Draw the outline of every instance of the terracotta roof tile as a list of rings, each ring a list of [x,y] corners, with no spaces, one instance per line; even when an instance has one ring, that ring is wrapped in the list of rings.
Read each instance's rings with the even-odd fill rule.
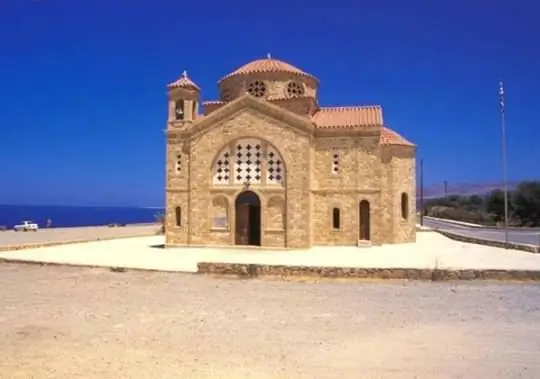
[[[191,88],[200,91],[200,89],[188,76],[186,71],[184,71],[179,79],[174,82],[169,84],[167,88]]]
[[[396,132],[385,127],[383,127],[382,130],[380,140],[380,144],[383,145],[394,145],[411,146],[415,146],[415,145],[404,138]]]
[[[209,101],[203,101],[202,104],[205,105],[215,105],[219,104],[219,105],[223,104],[227,103],[226,102],[218,100],[211,100]]]
[[[207,115],[215,111],[225,105],[228,102],[218,101],[220,100],[217,100],[213,101],[205,101],[202,103],[203,107],[203,111],[204,115]]]
[[[332,107],[322,108],[313,115],[313,120],[317,127],[322,128],[349,128],[376,125],[383,125],[382,110],[380,106],[356,106],[354,107]]]
[[[244,65],[220,79],[219,82],[231,77],[240,75],[244,75],[256,73],[283,72],[286,73],[295,74],[308,77],[317,80],[315,77],[295,67],[288,63],[272,58],[269,56],[265,59],[261,59],[250,62]]]

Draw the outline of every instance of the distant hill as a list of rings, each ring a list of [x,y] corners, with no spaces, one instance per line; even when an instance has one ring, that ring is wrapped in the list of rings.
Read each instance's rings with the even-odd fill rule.
[[[463,196],[480,195],[485,195],[496,189],[504,189],[504,183],[500,182],[494,182],[492,183],[448,183],[448,195],[459,195]],[[439,198],[445,196],[444,182],[440,184],[427,186],[424,187],[424,199],[433,198]],[[521,181],[508,181],[508,188],[510,191],[515,189],[516,187]],[[417,194],[419,198],[420,192],[418,188]]]

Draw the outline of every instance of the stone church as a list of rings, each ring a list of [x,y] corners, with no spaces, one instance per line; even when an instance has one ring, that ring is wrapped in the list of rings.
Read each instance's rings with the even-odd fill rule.
[[[319,82],[316,77],[280,60],[269,57],[251,62],[224,76],[218,82],[219,100],[201,102],[201,89],[185,72],[178,80],[168,85],[168,108],[166,166],[166,246],[204,245],[244,245],[287,248],[308,248],[314,245],[364,245],[415,242],[415,146],[385,125],[381,105],[369,105],[326,107],[318,103]]]

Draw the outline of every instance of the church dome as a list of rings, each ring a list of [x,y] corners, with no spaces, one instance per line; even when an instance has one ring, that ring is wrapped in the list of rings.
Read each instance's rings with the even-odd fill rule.
[[[231,77],[262,73],[278,73],[293,74],[313,79],[316,81],[318,80],[313,76],[290,64],[280,60],[275,59],[268,55],[268,57],[264,59],[259,59],[248,63],[244,65],[220,79],[220,82]]]

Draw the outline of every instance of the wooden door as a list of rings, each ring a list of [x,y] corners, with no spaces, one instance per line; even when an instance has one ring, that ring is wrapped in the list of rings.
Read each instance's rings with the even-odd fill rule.
[[[249,245],[249,220],[250,206],[247,204],[238,204],[236,207],[236,239],[235,243],[238,245]]]
[[[360,236],[360,240],[370,240],[370,205],[368,201],[362,199],[359,206],[360,226],[360,230],[359,232]]]

